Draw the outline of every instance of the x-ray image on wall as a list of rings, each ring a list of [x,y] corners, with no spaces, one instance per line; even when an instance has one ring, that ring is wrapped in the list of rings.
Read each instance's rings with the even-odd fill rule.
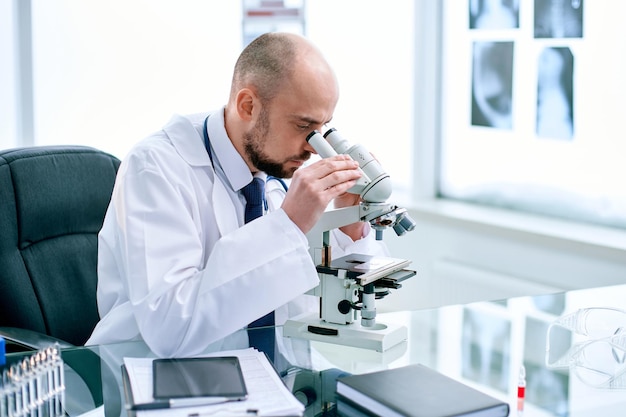
[[[534,34],[535,38],[579,38],[583,36],[583,0],[535,0],[534,17]]]
[[[536,135],[540,137],[571,140],[574,132],[573,85],[573,56],[569,48],[563,47],[550,47],[542,50],[538,62]]]
[[[518,0],[469,0],[469,25],[470,29],[508,29],[519,28],[519,4]]]
[[[471,125],[508,129],[512,129],[513,64],[514,46],[513,42],[506,41],[502,42],[476,41],[473,45],[472,92]]]

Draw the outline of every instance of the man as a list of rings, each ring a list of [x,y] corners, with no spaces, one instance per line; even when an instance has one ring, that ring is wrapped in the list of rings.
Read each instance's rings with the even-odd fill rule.
[[[343,154],[302,167],[314,150],[304,139],[312,130],[320,130],[331,120],[338,98],[338,85],[332,70],[319,51],[304,38],[295,34],[263,34],[244,49],[235,66],[229,100],[224,108],[213,113],[186,117],[176,116],[163,129],[136,145],[121,165],[109,208],[99,238],[98,283],[98,306],[101,318],[87,344],[98,344],[143,339],[154,353],[160,356],[193,355],[274,310],[277,324],[302,311],[301,295],[319,284],[316,271],[309,254],[305,235],[314,225],[331,201],[338,207],[356,203],[359,197],[346,192],[360,176],[357,163]],[[256,177],[266,180],[268,175],[292,180],[286,193],[275,180],[267,181],[267,214],[248,223],[244,222],[245,199],[241,190]],[[339,247],[350,251],[350,245],[367,248],[372,242],[367,223],[354,223],[335,233]]]

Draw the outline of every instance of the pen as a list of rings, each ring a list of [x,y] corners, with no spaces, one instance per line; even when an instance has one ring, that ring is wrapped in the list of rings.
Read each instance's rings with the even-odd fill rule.
[[[245,409],[247,410],[232,411],[227,415],[234,417],[241,416],[258,415],[259,410],[255,409]],[[226,411],[222,409],[220,410],[216,410],[208,412],[200,413],[192,413],[188,414],[188,417],[196,417],[209,416]]]
[[[257,409],[248,409],[236,411],[230,411],[222,409],[218,410],[213,410],[208,412],[198,413],[192,413],[188,414],[188,417],[209,417],[213,416],[217,414],[232,417],[243,417],[259,415],[261,412]],[[288,415],[284,415],[284,417],[303,417],[303,414],[290,414]],[[222,414],[225,412],[227,414]],[[279,414],[282,416],[284,414]]]
[[[166,409],[180,407],[184,407],[203,406],[217,404],[232,401],[232,399],[225,397],[220,397],[208,398],[204,397],[202,398],[189,398],[173,399],[161,401],[156,401],[148,403],[143,403],[131,405],[127,405],[127,410],[132,411],[139,411],[161,409]]]

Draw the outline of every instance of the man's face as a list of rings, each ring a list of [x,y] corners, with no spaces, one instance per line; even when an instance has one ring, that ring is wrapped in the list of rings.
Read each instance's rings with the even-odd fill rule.
[[[265,172],[269,175],[281,178],[291,178],[294,172],[304,164],[315,151],[305,139],[312,130],[322,130],[323,126],[331,119],[336,103],[336,95],[325,93],[320,93],[307,86],[297,85],[300,83],[291,83],[286,93],[279,94],[269,103],[263,103],[258,116],[252,128],[244,134],[244,147],[248,160],[258,169]]]
[[[285,153],[278,149],[269,149],[268,143],[276,143],[278,135],[273,132],[271,128],[268,109],[264,106],[261,111],[256,124],[250,131],[245,133],[244,138],[244,145],[247,156],[256,168],[272,176],[280,178],[291,178],[294,172],[306,161],[310,158],[311,152],[306,149],[298,150],[296,146],[293,146],[294,151],[284,149]],[[284,156],[287,152],[293,152],[292,154]],[[293,145],[297,144],[295,138]],[[276,155],[272,158],[269,154]],[[284,148],[291,148],[289,145]]]

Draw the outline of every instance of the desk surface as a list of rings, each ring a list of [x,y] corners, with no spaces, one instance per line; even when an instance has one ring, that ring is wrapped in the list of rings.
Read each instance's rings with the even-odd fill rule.
[[[408,341],[381,353],[337,344],[282,337],[282,328],[276,327],[277,342],[281,355],[273,360],[284,381],[303,402],[308,402],[306,416],[333,415],[334,383],[336,376],[347,373],[361,373],[419,363],[426,365],[510,403],[512,416],[516,416],[519,366],[524,366],[526,373],[526,394],[523,417],[538,416],[622,416],[626,407],[626,364],[624,339],[620,347],[610,349],[607,357],[597,357],[603,354],[593,350],[594,357],[578,355],[578,366],[553,369],[546,366],[546,342],[550,323],[581,308],[600,307],[626,308],[626,285],[565,292],[557,294],[442,307],[435,309],[379,314],[378,322],[402,324],[408,328]],[[126,343],[118,345],[95,346],[66,350],[62,353],[66,363],[66,407],[69,415],[79,415],[105,402],[106,415],[124,415],[120,366],[124,356],[147,357],[153,356],[143,343]],[[558,349],[560,354],[567,352],[571,345],[583,342],[590,338],[561,330],[550,333],[552,350]],[[623,372],[617,375],[598,374],[583,361],[590,360],[592,364],[612,362]],[[101,396],[89,394],[89,386],[94,386],[94,380],[104,381]],[[610,382],[618,388],[596,387],[603,382]],[[621,322],[626,329],[626,315]]]

